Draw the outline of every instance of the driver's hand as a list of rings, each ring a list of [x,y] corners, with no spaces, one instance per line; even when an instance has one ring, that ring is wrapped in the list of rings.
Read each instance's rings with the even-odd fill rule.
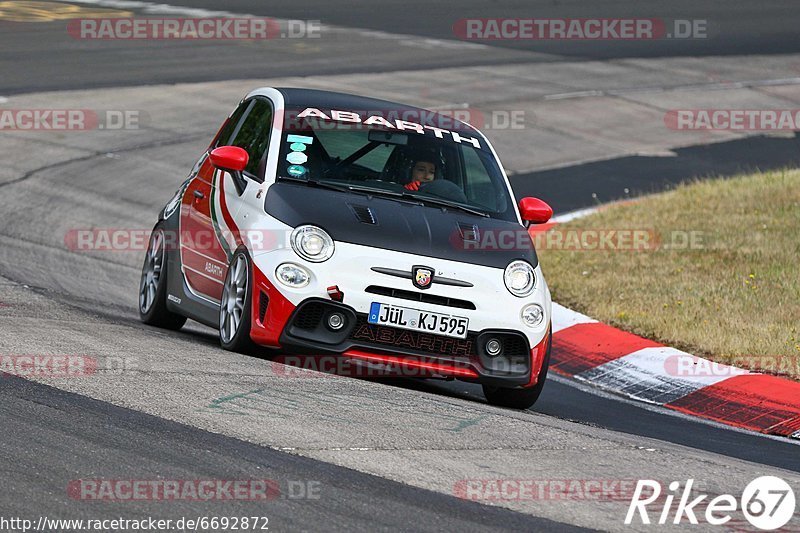
[[[413,191],[418,191],[421,184],[421,182],[419,181],[412,181],[404,186],[404,188]]]

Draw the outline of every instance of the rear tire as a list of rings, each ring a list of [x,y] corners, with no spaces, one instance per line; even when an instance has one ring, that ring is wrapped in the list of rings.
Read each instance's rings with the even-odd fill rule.
[[[140,320],[146,324],[172,330],[179,330],[185,323],[188,318],[172,312],[167,308],[167,256],[163,223],[158,223],[153,230],[143,264],[139,290],[139,312]]]
[[[490,404],[496,406],[517,409],[527,409],[533,406],[538,399],[543,389],[545,384],[549,366],[551,348],[552,344],[552,335],[550,333],[545,357],[537,383],[533,387],[525,388],[506,388],[484,385],[482,386],[485,397]]]
[[[223,349],[243,353],[252,353],[256,347],[250,337],[251,323],[252,301],[252,269],[250,259],[245,249],[239,249],[234,255],[229,266],[224,285],[222,297],[220,302],[219,323],[220,342]]]

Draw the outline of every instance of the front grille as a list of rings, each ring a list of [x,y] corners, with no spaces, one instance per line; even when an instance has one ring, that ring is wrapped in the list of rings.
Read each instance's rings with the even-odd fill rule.
[[[423,354],[470,358],[476,355],[476,341],[477,335],[471,333],[464,339],[454,338],[417,331],[396,328],[368,323],[365,315],[358,315],[356,326],[351,334],[350,339],[366,347],[384,346],[407,350]]]
[[[475,305],[469,301],[430,294],[387,287],[372,285],[366,288],[365,292],[401,299],[426,303],[448,307],[455,308],[474,310],[476,309]]]
[[[303,306],[295,318],[293,324],[297,328],[308,330],[314,330],[320,323],[323,317],[325,307],[322,303],[312,302]]]
[[[509,356],[521,356],[528,357],[530,353],[526,339],[519,335],[505,335],[502,337],[503,349],[503,354]]]

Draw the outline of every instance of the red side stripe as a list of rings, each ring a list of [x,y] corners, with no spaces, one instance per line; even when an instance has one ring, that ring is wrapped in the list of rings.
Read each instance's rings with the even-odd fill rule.
[[[588,323],[571,326],[554,334],[550,368],[561,375],[572,376],[647,347],[658,347],[663,346],[655,342],[601,323]]]
[[[713,420],[738,427],[776,435],[789,436],[800,430],[800,383],[768,375],[742,375],[732,377],[714,385],[703,388],[665,406],[678,411]]]

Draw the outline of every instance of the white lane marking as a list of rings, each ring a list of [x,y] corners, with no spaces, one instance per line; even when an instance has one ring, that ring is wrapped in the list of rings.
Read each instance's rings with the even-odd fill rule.
[[[555,333],[577,324],[590,323],[597,323],[598,321],[587,316],[567,308],[553,301],[552,306],[552,331]]]
[[[558,215],[552,218],[552,222],[559,223],[564,223],[591,215],[598,211],[599,211],[600,207],[590,207],[588,208],[581,209]]]
[[[455,40],[426,38],[412,35],[345,27],[325,24],[320,24],[320,32],[338,33],[350,36],[354,34],[367,38],[396,41],[401,45],[429,49],[489,49],[488,45],[477,43]],[[74,0],[75,2],[103,7],[121,9],[137,9],[148,15],[177,15],[200,18],[229,17],[257,18],[255,15],[180,6],[136,0]],[[290,20],[269,17],[282,24],[288,24]]]
[[[544,100],[555,100],[575,98],[598,96],[603,96],[607,94],[605,91],[595,90],[586,90],[584,91],[577,91],[573,92],[552,94],[544,96]]]
[[[717,364],[670,347],[650,347],[642,349],[576,375],[576,379],[586,381],[601,388],[642,401],[659,405],[667,404],[698,390],[738,375],[750,373],[727,365]]]

